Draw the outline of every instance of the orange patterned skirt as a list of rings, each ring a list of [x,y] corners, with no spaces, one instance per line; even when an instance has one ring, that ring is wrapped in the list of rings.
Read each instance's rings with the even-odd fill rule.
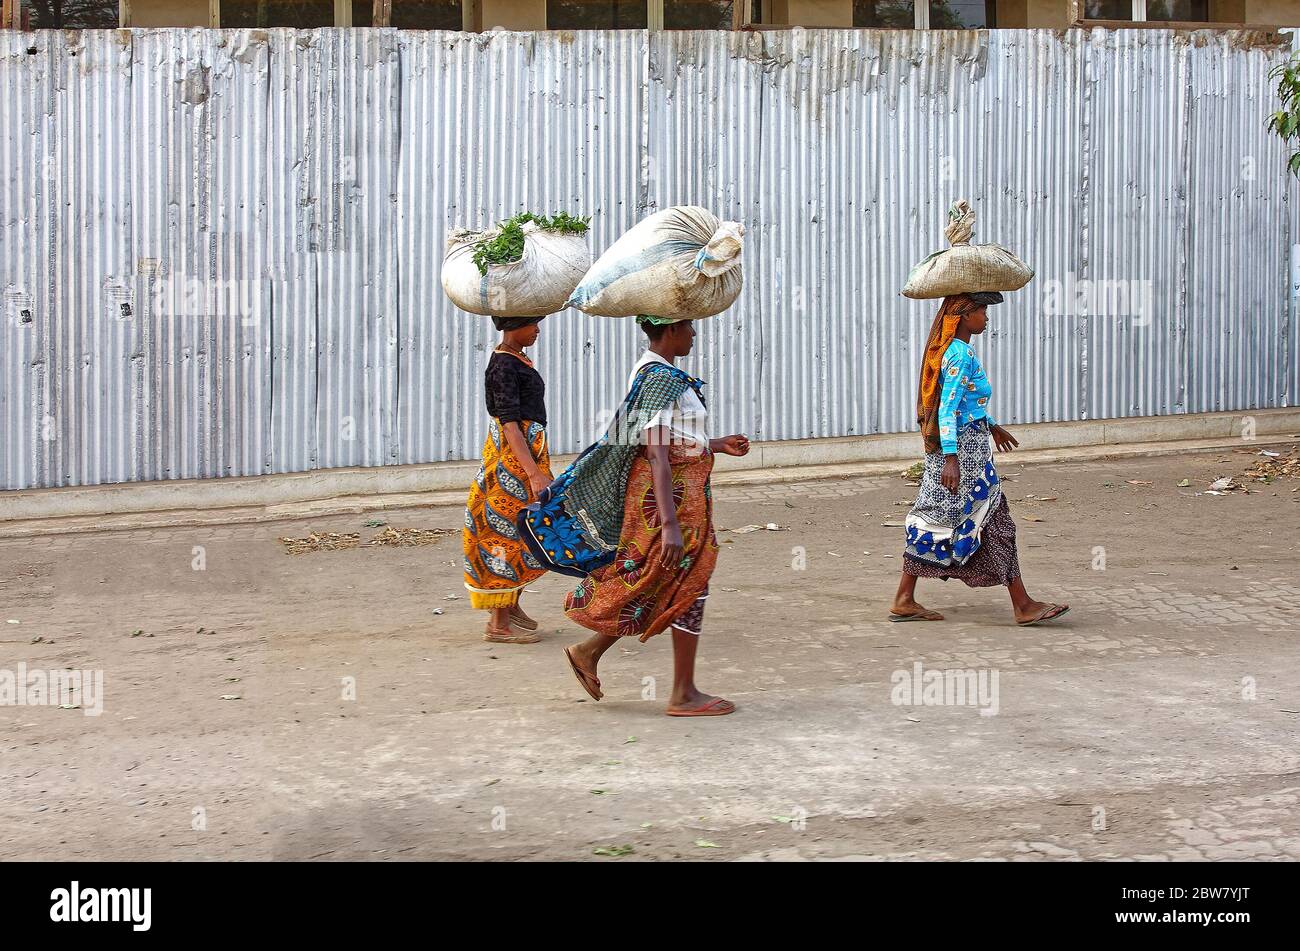
[[[619,546],[614,561],[586,577],[565,599],[566,615],[580,625],[609,636],[635,636],[644,642],[693,610],[698,599],[705,595],[719,550],[713,528],[710,478],[714,454],[689,447],[671,446],[670,451],[673,491],[685,548],[681,566],[671,571],[661,566],[661,528],[650,461],[644,454],[635,459],[629,474]]]
[[[516,603],[524,587],[546,572],[532,556],[519,534],[515,519],[521,509],[534,500],[525,469],[514,454],[498,420],[493,418],[483,447],[482,464],[470,489],[466,507],[463,539],[465,588],[470,592],[471,606],[477,609],[506,608]],[[548,480],[552,478],[545,429],[540,423],[522,421],[520,425],[535,460]]]

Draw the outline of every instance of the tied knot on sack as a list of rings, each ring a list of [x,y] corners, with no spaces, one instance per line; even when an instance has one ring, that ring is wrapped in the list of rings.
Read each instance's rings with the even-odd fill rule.
[[[945,236],[951,246],[968,245],[974,232],[975,212],[967,200],[961,199],[952,204],[948,213],[949,223],[945,229]]]
[[[708,277],[716,277],[740,264],[745,226],[737,222],[726,221],[722,223],[699,252],[695,261],[695,267]]]

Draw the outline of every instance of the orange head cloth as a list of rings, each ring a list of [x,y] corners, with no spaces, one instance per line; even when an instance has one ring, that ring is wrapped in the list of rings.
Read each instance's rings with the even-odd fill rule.
[[[938,421],[938,408],[941,389],[941,365],[945,352],[954,338],[961,317],[976,304],[968,294],[959,294],[944,298],[941,306],[931,326],[921,366],[917,403],[917,418],[921,429],[926,454],[936,453],[941,450]]]

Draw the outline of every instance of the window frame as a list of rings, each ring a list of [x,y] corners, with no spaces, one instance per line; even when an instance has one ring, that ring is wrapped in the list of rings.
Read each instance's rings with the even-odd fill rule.
[[[1095,19],[1086,17],[1087,7],[1086,0],[1077,0],[1077,15],[1075,21],[1075,25],[1114,27],[1133,26],[1141,24],[1153,24],[1159,27],[1174,29],[1192,26],[1202,28],[1237,29],[1247,25],[1245,21],[1214,21],[1210,20],[1198,21],[1148,20],[1147,0],[1130,0],[1130,8],[1131,18],[1127,20]],[[1211,14],[1211,3],[1207,0],[1206,7],[1207,16]]]
[[[1086,15],[1086,0],[1074,0],[1076,26],[1092,25],[1118,27],[1146,24],[1163,24],[1170,28],[1193,26],[1209,28],[1240,28],[1246,23],[1235,21],[1153,21],[1148,19],[1147,0],[1130,0],[1131,20],[1089,19]],[[786,29],[790,25],[769,23],[771,0],[733,0],[732,29]],[[481,0],[462,0],[462,31],[481,32]],[[3,0],[3,15],[0,19],[0,28],[21,29],[24,0]],[[390,27],[393,0],[373,0],[372,26],[377,27]],[[352,8],[350,0],[334,0],[334,27],[352,27]],[[663,0],[646,0],[648,29],[663,30]],[[914,0],[914,30],[930,30],[929,0]],[[130,28],[132,17],[132,0],[118,0],[118,21],[121,28]],[[220,29],[220,0],[208,0],[208,27]],[[755,8],[760,11],[759,23],[752,20]],[[996,0],[994,0],[994,21],[996,25]]]
[[[731,30],[741,30],[753,24],[752,6],[757,6],[761,3],[767,4],[771,0],[732,0],[732,17]],[[664,0],[645,0],[647,11],[647,31],[664,31]],[[549,0],[546,0],[547,28],[550,29],[549,18]]]
[[[930,18],[930,0],[913,0],[914,17],[911,29],[918,31],[931,29]],[[985,0],[987,14],[988,5],[992,3],[994,25],[976,28],[979,29],[996,29],[997,15],[997,0]],[[851,27],[855,29],[880,29],[873,27]]]
[[[461,0],[462,12],[462,30],[468,32],[478,32],[481,12],[481,0]],[[334,17],[333,28],[349,28],[353,26],[351,0],[333,0]],[[391,26],[392,0],[373,0],[372,26],[377,28]],[[131,0],[118,0],[118,19],[120,28],[129,28],[131,24]],[[208,0],[208,28],[220,29],[220,0]],[[23,0],[3,0],[6,14],[17,20],[21,17],[21,11],[24,5]]]

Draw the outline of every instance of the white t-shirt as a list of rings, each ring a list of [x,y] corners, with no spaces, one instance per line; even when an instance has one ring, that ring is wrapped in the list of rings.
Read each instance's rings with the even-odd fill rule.
[[[688,387],[671,407],[660,411],[643,429],[667,427],[673,439],[685,445],[694,445],[703,449],[709,446],[709,438],[707,432],[707,410],[694,388]],[[655,362],[669,364],[667,360],[652,351],[647,350],[633,367],[626,387],[630,390],[637,374],[642,367]]]

